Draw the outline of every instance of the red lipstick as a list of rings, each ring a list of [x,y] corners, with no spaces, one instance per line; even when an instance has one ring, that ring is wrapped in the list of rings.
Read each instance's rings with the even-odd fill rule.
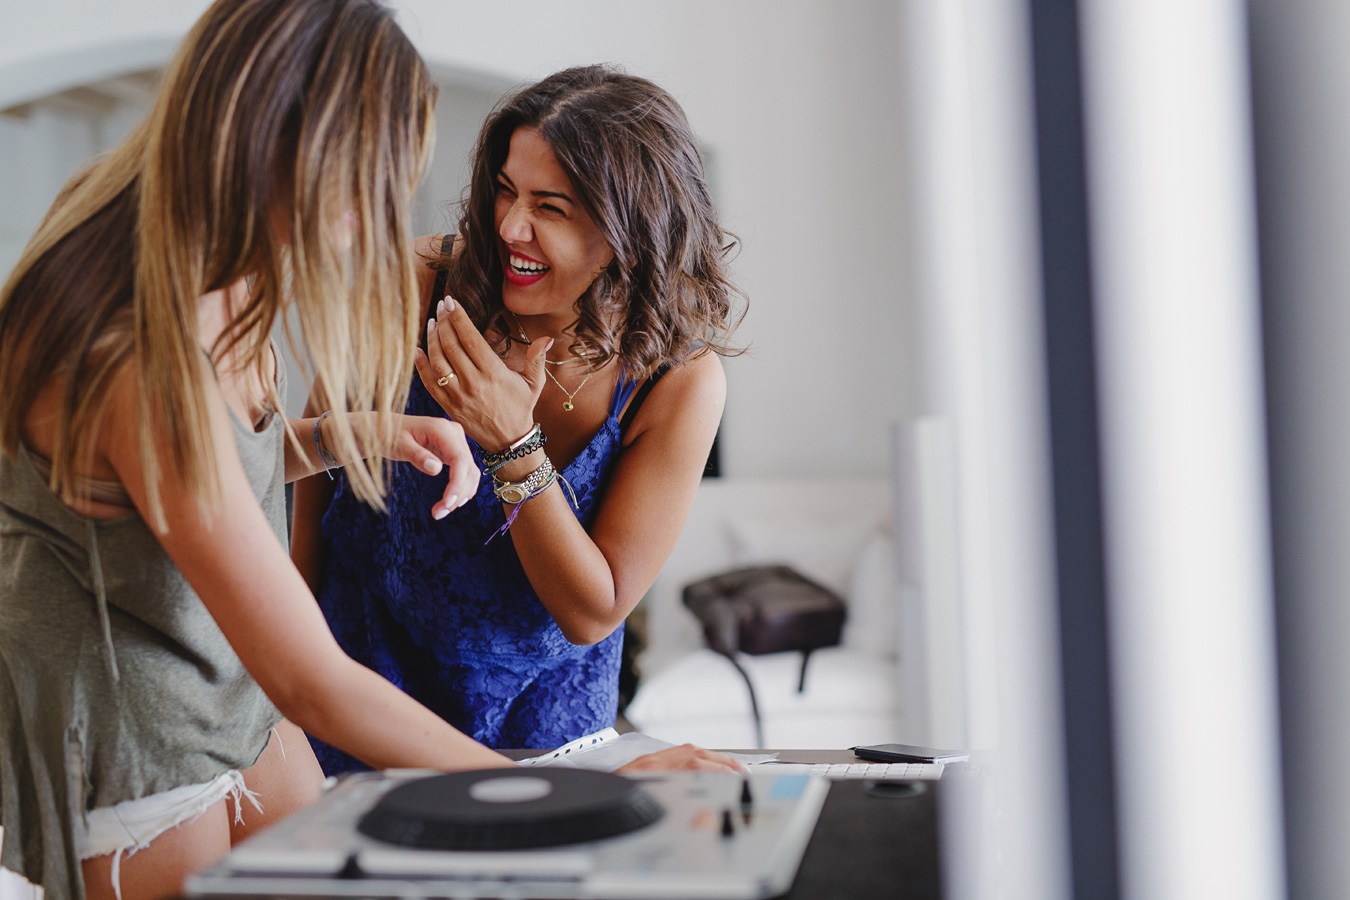
[[[503,260],[504,276],[507,282],[515,286],[525,287],[536,283],[551,271],[550,267],[524,254],[506,248]],[[533,269],[525,267],[519,268],[511,264],[513,258],[519,261],[536,264],[543,268]]]

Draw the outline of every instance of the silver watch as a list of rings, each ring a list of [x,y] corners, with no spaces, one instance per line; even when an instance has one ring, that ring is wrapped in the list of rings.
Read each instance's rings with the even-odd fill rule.
[[[500,501],[512,504],[521,504],[548,486],[555,473],[551,462],[546,456],[544,462],[520,482],[509,482],[493,477],[493,492]]]

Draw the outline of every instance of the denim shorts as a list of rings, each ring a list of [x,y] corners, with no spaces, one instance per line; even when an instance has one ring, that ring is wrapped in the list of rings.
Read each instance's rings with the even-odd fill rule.
[[[74,824],[73,844],[82,860],[115,853],[111,873],[115,894],[120,898],[119,870],[122,857],[148,846],[154,839],[181,824],[194,820],[223,798],[230,797],[234,802],[234,820],[237,825],[243,822],[242,798],[247,798],[258,812],[263,812],[257,796],[245,786],[242,772],[231,770],[206,783],[185,786],[145,797],[95,809]]]

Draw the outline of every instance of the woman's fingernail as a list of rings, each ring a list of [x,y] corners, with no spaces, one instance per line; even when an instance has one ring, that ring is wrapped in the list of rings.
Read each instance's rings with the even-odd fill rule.
[[[436,320],[432,318],[428,320],[427,327],[427,331],[429,335],[434,332],[436,325]]]
[[[442,506],[438,506],[433,509],[433,519],[438,521],[444,518],[448,515],[450,510],[447,508]]]
[[[447,294],[442,300],[442,304],[446,312],[449,313],[453,311],[455,304],[453,298]]]

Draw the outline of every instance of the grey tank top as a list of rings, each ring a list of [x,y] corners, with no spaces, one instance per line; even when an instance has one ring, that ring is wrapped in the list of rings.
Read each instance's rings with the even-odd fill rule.
[[[205,608],[139,515],[99,521],[78,515],[55,496],[27,450],[0,458],[0,825],[4,830],[0,864],[43,886],[49,898],[83,895],[80,862],[72,844],[72,824],[90,810],[209,780],[229,770],[248,768],[259,755],[280,715],[245,669]],[[284,419],[274,411],[258,432],[231,417],[237,448],[252,487],[283,547],[287,542],[284,491]],[[278,396],[284,396],[284,372],[278,363]]]

